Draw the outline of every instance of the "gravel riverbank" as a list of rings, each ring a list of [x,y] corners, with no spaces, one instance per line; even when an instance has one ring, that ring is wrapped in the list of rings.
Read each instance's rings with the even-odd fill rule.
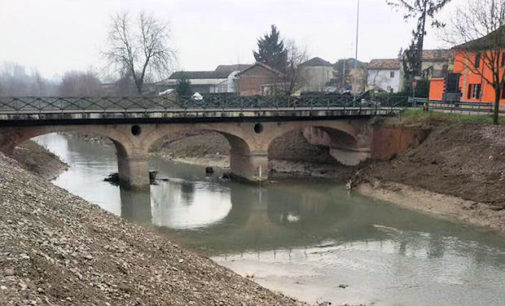
[[[243,304],[272,305],[290,305],[299,303],[291,299],[271,292],[204,258],[185,250],[150,230],[127,222],[53,185],[48,181],[23,169],[18,162],[0,153],[0,259],[0,305],[162,305],[166,304],[187,305],[239,305]]]

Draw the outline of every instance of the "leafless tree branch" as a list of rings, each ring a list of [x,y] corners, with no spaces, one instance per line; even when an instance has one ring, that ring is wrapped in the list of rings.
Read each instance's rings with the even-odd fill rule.
[[[168,25],[145,13],[140,13],[134,21],[127,13],[120,13],[112,17],[108,39],[109,46],[103,53],[110,64],[116,67],[120,72],[122,76],[129,75],[133,80],[138,94],[142,94],[144,85],[147,79],[155,76],[160,77],[167,77],[176,59],[175,50],[169,46],[170,40],[170,31]]]

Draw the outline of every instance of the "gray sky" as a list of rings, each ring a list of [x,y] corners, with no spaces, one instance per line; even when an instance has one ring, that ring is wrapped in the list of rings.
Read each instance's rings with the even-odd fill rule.
[[[254,61],[252,50],[256,48],[256,39],[269,30],[271,24],[277,25],[283,37],[294,39],[299,45],[307,47],[310,56],[318,56],[332,62],[340,58],[354,56],[356,0],[147,0],[141,1],[121,0],[0,0],[0,62],[11,61],[39,70],[45,77],[54,77],[68,70],[100,69],[104,64],[100,57],[100,51],[105,44],[110,17],[114,12],[127,11],[133,14],[142,11],[153,13],[156,17],[169,21],[172,29],[172,42],[178,53],[177,69],[194,70],[210,70],[221,64],[250,63]],[[387,58],[396,57],[400,48],[408,45],[413,24],[404,23],[401,13],[393,11],[383,0],[361,0],[361,13],[359,59],[367,61],[373,58]],[[432,30],[427,38],[425,48],[436,48],[445,46]],[[455,0],[441,13],[442,19],[450,15],[461,0]]]

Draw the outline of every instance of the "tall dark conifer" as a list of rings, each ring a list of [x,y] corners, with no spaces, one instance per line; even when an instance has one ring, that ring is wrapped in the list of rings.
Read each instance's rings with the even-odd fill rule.
[[[404,69],[406,80],[411,81],[416,76],[420,76],[422,72],[422,52],[424,45],[424,40],[426,33],[426,25],[429,21],[433,27],[442,27],[445,25],[435,18],[435,16],[450,0],[386,0],[387,4],[397,9],[401,9],[405,11],[404,20],[417,19],[417,25],[412,33],[413,37],[410,45],[406,50],[403,58],[404,64]]]
[[[271,32],[266,34],[261,38],[258,39],[258,51],[253,51],[254,56],[257,62],[260,62],[265,64],[282,72],[285,72],[287,66],[287,62],[288,52],[285,48],[284,43],[282,39],[280,39],[280,34],[275,25],[271,25]]]

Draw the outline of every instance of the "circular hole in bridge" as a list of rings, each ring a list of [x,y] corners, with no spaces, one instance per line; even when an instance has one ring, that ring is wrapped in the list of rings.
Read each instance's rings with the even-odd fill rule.
[[[259,133],[258,134],[262,132],[263,130],[263,125],[259,123],[257,123],[256,125],[255,123],[254,129],[255,133]]]
[[[131,131],[132,135],[137,136],[141,134],[141,130],[140,126],[136,125],[135,125],[131,127]]]

